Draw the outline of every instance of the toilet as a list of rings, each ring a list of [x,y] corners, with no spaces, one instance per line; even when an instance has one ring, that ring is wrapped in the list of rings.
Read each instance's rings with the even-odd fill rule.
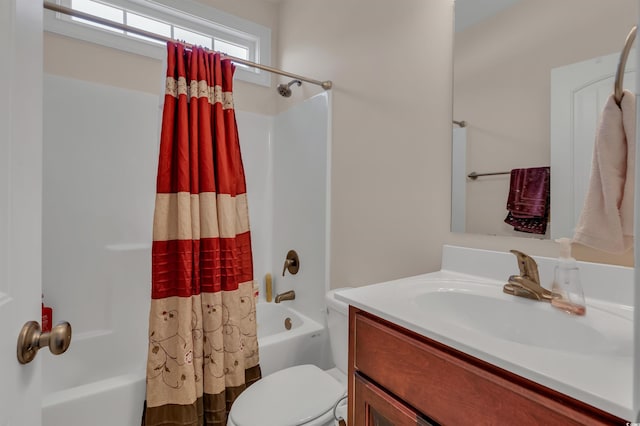
[[[263,378],[245,390],[235,401],[228,417],[227,426],[337,426],[333,413],[335,404],[346,394],[347,382],[348,338],[348,305],[335,299],[335,293],[345,289],[337,289],[326,293],[327,319],[332,355],[336,368],[324,371],[313,365],[302,365],[283,369]],[[337,416],[346,419],[346,398],[338,405]]]

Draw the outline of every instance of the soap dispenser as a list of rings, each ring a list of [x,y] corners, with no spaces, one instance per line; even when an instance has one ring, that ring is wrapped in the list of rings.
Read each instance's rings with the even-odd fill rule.
[[[554,274],[554,280],[552,286],[552,297],[551,304],[555,307],[571,314],[578,315],[584,315],[586,312],[586,305],[583,291],[580,280],[579,271],[576,260],[571,257],[571,239],[567,238],[561,238],[556,240],[561,246],[560,255]]]

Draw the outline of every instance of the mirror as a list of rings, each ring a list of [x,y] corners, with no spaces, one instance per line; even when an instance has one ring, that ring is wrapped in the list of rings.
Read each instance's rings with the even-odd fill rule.
[[[626,37],[637,18],[637,2],[625,0],[455,0],[454,73],[453,120],[452,163],[452,232],[543,238],[571,237],[581,208],[589,178],[593,146],[599,113],[611,91],[620,53]],[[504,221],[508,212],[506,207],[510,189],[510,171],[514,169],[550,167],[549,227],[541,234],[518,231]],[[630,56],[626,66],[625,88],[635,91],[635,56]],[[467,176],[473,172],[486,175],[472,179]]]

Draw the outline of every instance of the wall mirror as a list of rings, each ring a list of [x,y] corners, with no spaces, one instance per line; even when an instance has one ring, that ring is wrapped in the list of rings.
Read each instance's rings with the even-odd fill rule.
[[[637,19],[637,2],[625,0],[455,0],[455,9],[452,168],[452,232],[542,238],[571,237],[583,202],[591,167],[593,144],[600,111],[611,92],[619,55],[627,35]],[[550,203],[548,227],[543,234],[518,231],[506,222],[511,169],[550,167]],[[626,66],[625,88],[635,92],[635,53],[633,49]],[[467,176],[473,172],[487,175],[472,179]]]

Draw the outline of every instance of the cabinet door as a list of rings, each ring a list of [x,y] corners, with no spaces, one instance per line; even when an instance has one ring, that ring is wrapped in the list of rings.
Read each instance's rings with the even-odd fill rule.
[[[368,381],[358,374],[355,374],[355,394],[354,398],[355,410],[355,426],[431,426],[436,424],[428,421],[417,412],[372,383]]]

